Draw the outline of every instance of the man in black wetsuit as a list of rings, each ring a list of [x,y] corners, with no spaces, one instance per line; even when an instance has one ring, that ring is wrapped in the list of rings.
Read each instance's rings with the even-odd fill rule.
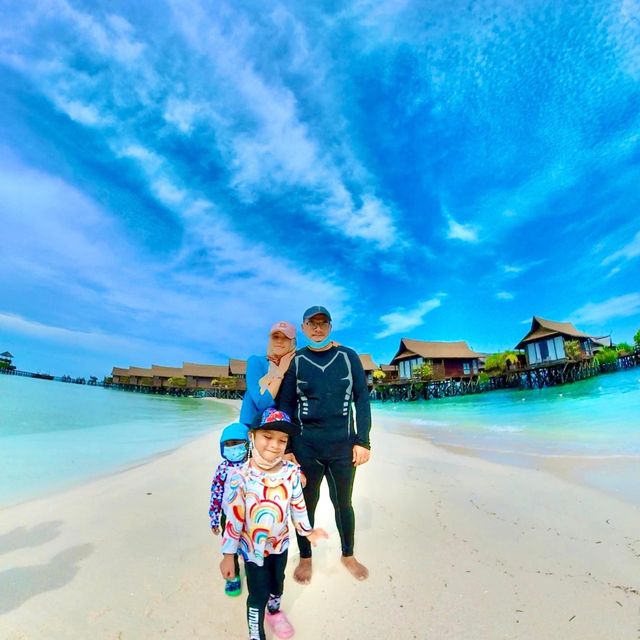
[[[342,562],[355,577],[362,580],[368,577],[368,569],[354,558],[354,536],[355,522],[351,499],[356,466],[368,462],[370,453],[369,433],[371,424],[369,397],[365,374],[359,357],[353,349],[335,345],[330,337],[332,317],[325,307],[313,306],[304,313],[302,329],[311,344],[299,350],[284,377],[277,399],[278,408],[289,414],[302,428],[301,435],[293,439],[293,452],[306,477],[304,496],[312,527],[322,479],[326,476],[342,547]],[[297,536],[301,560],[293,575],[297,582],[307,584],[312,576],[311,544],[303,537]]]

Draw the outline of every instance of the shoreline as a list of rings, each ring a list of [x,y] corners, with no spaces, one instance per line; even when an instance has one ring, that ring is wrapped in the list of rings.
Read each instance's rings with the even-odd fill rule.
[[[371,568],[371,579],[359,584],[341,567],[339,541],[325,485],[316,514],[316,523],[329,531],[330,539],[314,550],[314,577],[310,586],[297,585],[292,578],[298,552],[293,542],[286,574],[284,608],[304,640],[453,637],[465,640],[526,639],[601,640],[605,637],[635,637],[640,621],[640,558],[639,509],[596,490],[567,481],[542,470],[520,468],[448,451],[423,438],[395,433],[386,422],[375,419],[372,460],[358,470],[353,494],[357,526],[356,555]],[[218,573],[219,539],[210,534],[207,511],[211,476],[219,460],[216,429],[148,462],[55,495],[3,509],[0,530],[0,624],[3,640],[83,640],[88,637],[98,640],[182,640],[205,637],[245,640],[245,598],[227,599]]]
[[[425,441],[435,447],[451,453],[480,459],[493,463],[511,467],[543,471],[580,486],[588,487],[625,502],[633,506],[640,507],[640,456],[631,454],[600,454],[587,455],[580,452],[573,454],[560,453],[554,454],[493,449],[464,444],[453,444],[436,441],[426,429],[414,426],[406,419],[383,414],[377,417],[390,432]]]
[[[205,438],[210,435],[211,430],[205,430],[169,447],[130,461],[121,463],[105,471],[81,478],[69,479],[52,488],[12,501],[0,503],[0,512],[36,500],[49,498],[97,481],[124,473],[130,470],[152,463],[157,459],[170,455],[192,442]],[[215,432],[222,428],[225,423],[212,423],[211,427]],[[221,403],[227,404],[225,400]]]
[[[518,468],[542,471],[579,486],[591,488],[640,508],[640,473],[638,467],[640,456],[629,454],[602,455],[568,454],[551,454],[492,449],[465,444],[437,442],[428,431],[412,424],[408,419],[377,412],[374,407],[371,418],[389,432],[417,439],[443,451],[457,455],[480,459],[495,464]],[[48,491],[0,505],[0,512],[36,500],[49,498],[85,485],[152,463],[157,459],[170,455],[193,442],[207,439],[212,432],[204,431],[169,448],[123,464],[102,473],[69,482]],[[242,400],[205,397],[199,400],[218,403],[234,410],[237,420]],[[212,424],[213,432],[219,431],[225,424]],[[629,473],[622,477],[621,465],[627,465]],[[610,472],[609,483],[600,478]],[[612,482],[617,476],[621,476],[617,482]]]

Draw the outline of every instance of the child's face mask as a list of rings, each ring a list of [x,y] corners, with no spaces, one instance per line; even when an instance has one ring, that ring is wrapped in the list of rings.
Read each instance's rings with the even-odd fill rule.
[[[225,446],[223,448],[223,455],[228,461],[233,462],[240,462],[244,460],[247,456],[247,446],[244,444],[237,444],[239,445]]]

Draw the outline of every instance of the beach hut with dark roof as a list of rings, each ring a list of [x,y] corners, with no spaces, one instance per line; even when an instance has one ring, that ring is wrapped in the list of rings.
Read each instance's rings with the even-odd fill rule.
[[[386,365],[380,365],[380,369],[385,375],[384,381],[390,382],[398,379],[399,375],[398,368],[396,365],[388,364]]]
[[[577,329],[572,323],[553,321],[534,316],[529,331],[515,348],[524,350],[528,366],[538,366],[567,360],[565,348],[565,342],[569,340],[575,340],[579,342],[581,351],[586,358],[593,355],[596,344],[592,337]]]
[[[228,376],[228,367],[225,365],[213,365],[184,362],[182,367],[183,375],[187,380],[187,388],[192,389],[210,389],[212,385],[212,381],[215,379],[219,380]]]
[[[0,367],[7,370],[13,370],[16,368],[12,366],[13,355],[10,352],[6,351],[0,354]]]
[[[129,379],[129,384],[139,386],[151,386],[153,381],[153,373],[150,368],[134,367],[129,367],[128,371]]]
[[[129,368],[113,367],[111,375],[113,384],[128,384],[130,375]]]
[[[412,377],[413,369],[425,363],[432,367],[432,380],[440,380],[448,378],[457,379],[467,378],[478,374],[480,353],[471,350],[465,341],[446,342],[434,341],[423,341],[406,338],[402,338],[397,352],[390,364],[398,366],[399,379],[408,379]]]
[[[246,373],[247,361],[245,360],[229,358],[229,375],[234,378],[245,379],[246,377]]]
[[[368,384],[373,384],[373,373],[378,367],[373,361],[370,354],[358,354],[363,367]]]
[[[169,382],[169,378],[180,378],[184,377],[183,367],[171,367],[159,365],[151,365],[151,371],[153,375],[153,379],[152,386],[157,387],[162,387],[166,388],[170,387]]]

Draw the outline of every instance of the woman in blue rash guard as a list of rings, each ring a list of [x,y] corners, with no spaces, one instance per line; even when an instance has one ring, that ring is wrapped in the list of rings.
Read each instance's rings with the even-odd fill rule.
[[[266,356],[253,355],[247,360],[246,381],[247,388],[242,403],[239,421],[250,427],[258,415],[260,417],[265,409],[275,406],[275,399],[279,391],[284,376],[295,354],[296,344],[296,329],[294,325],[285,321],[275,322],[271,328]]]

